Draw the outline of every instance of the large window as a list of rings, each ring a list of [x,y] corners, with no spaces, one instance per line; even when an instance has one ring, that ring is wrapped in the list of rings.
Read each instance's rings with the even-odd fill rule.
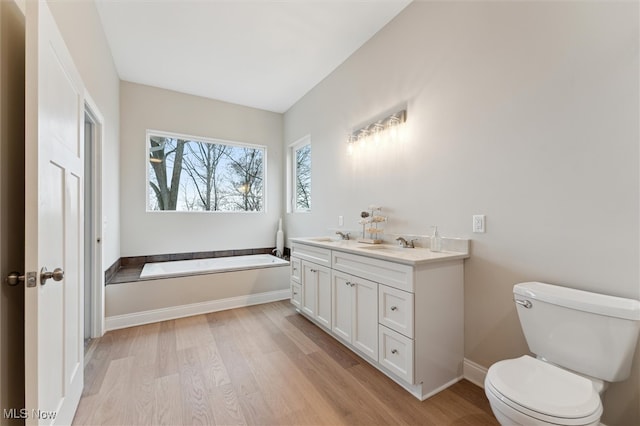
[[[292,145],[291,149],[292,169],[292,181],[293,185],[292,192],[293,211],[304,212],[311,210],[311,141],[309,135],[299,141]]]
[[[148,211],[218,211],[223,212],[264,211],[264,172],[266,156],[266,147],[259,146],[152,131],[147,131],[148,160]]]

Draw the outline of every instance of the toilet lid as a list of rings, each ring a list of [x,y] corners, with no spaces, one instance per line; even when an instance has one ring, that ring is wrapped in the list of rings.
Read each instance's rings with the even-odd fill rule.
[[[501,361],[493,365],[488,372],[487,379],[495,389],[508,399],[530,410],[552,417],[572,419],[587,417],[592,415],[602,407],[599,395],[594,388],[590,380],[550,364],[525,355],[519,358]]]

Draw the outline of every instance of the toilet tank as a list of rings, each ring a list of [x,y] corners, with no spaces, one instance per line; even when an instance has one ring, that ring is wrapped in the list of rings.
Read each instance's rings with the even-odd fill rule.
[[[610,382],[625,380],[629,376],[640,327],[640,301],[594,293],[538,282],[528,282],[515,285],[513,290],[519,319],[530,350],[539,357],[570,370]]]

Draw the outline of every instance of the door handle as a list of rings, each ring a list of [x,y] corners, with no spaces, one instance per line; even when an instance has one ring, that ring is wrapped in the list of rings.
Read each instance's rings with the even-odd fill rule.
[[[15,286],[22,282],[26,281],[27,287],[36,287],[36,272],[29,272],[21,276],[19,272],[14,271],[9,273],[5,280],[6,283],[10,286]]]
[[[21,282],[25,281],[25,276],[20,274],[19,272],[13,271],[14,272],[10,272],[5,280],[6,283],[10,286],[15,286]]]
[[[47,280],[52,278],[55,281],[61,281],[64,277],[64,271],[60,268],[55,268],[53,272],[47,271],[46,266],[41,269],[40,275],[40,279],[41,285],[45,285]]]

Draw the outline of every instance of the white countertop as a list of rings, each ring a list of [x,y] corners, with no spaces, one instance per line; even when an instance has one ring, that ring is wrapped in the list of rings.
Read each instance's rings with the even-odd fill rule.
[[[450,251],[432,252],[430,249],[421,247],[411,248],[404,248],[398,245],[386,244],[370,244],[358,242],[357,240],[339,240],[329,237],[310,237],[306,238],[291,238],[290,242],[305,244],[323,248],[361,255],[379,259],[386,260],[409,265],[417,265],[441,261],[450,260],[464,259],[469,257],[468,246],[467,242],[467,250],[461,251]]]

